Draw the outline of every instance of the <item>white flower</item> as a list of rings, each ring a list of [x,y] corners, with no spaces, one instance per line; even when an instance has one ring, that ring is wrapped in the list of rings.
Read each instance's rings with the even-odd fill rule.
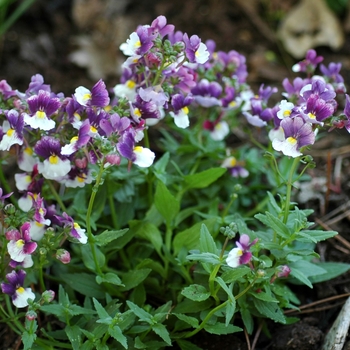
[[[32,172],[33,170],[34,165],[38,163],[38,159],[37,158],[33,156],[33,151],[30,147],[26,147],[20,155],[18,159],[18,165],[21,170],[25,171]]]
[[[229,126],[226,121],[221,121],[216,124],[213,131],[210,132],[210,135],[212,139],[216,141],[220,141],[224,139],[229,133],[230,129],[229,130]]]
[[[18,201],[18,205],[21,210],[25,212],[28,212],[33,206],[33,201],[31,196],[27,194],[26,196],[22,196]]]
[[[10,125],[8,121],[4,121],[2,129],[3,129],[4,134],[2,139],[0,143],[0,150],[4,151],[8,151],[11,147],[12,145],[17,144],[22,145],[24,141],[20,138],[19,138],[17,133],[14,129],[10,128]]]
[[[34,129],[38,129],[46,131],[53,129],[56,125],[54,120],[48,118],[45,112],[43,111],[38,110],[33,116],[29,116],[28,114],[24,113],[24,123],[28,125]]]
[[[134,154],[136,157],[136,159],[132,162],[135,164],[139,166],[140,167],[148,167],[152,165],[155,158],[155,154],[150,149],[142,147],[143,146],[138,146],[134,147]]]
[[[133,32],[126,41],[126,43],[122,43],[119,48],[123,53],[126,56],[133,56],[137,54],[137,50],[141,47],[141,42],[139,37],[137,33],[135,32]]]
[[[87,106],[88,103],[91,99],[91,91],[88,89],[82,86],[79,86],[79,87],[75,89],[75,93],[74,95],[78,103],[83,106]]]
[[[71,164],[69,160],[67,159],[63,160],[58,157],[59,156],[54,155],[50,156],[47,160],[46,158],[43,163],[39,163],[38,166],[38,171],[47,179],[51,179],[56,180],[68,174],[68,173],[71,169]]]
[[[113,88],[114,94],[118,97],[122,98],[126,98],[131,101],[134,101],[136,94],[136,84],[134,81],[130,80],[123,84],[118,84]]]
[[[282,100],[279,105],[279,110],[277,113],[277,117],[280,119],[282,119],[290,116],[291,114],[292,109],[294,108],[294,104],[286,100]]]
[[[14,305],[18,308],[22,308],[28,306],[28,304],[27,300],[30,299],[35,300],[35,295],[30,288],[26,288],[20,287],[16,289],[15,295],[16,297],[12,299]]]
[[[30,224],[30,235],[32,240],[35,241],[40,241],[44,235],[46,230],[45,225],[36,221],[31,221]]]
[[[169,112],[169,113],[174,119],[174,121],[177,127],[182,128],[187,128],[190,124],[188,114],[188,109],[187,107],[183,107],[176,115],[174,112]]]
[[[226,260],[227,265],[233,268],[237,267],[242,264],[240,264],[240,258],[243,254],[243,253],[242,249],[237,247],[238,248],[234,248],[230,251]]]
[[[203,43],[201,42],[196,52],[195,51],[196,62],[202,64],[203,64],[208,61],[210,54],[207,49],[207,46]]]
[[[14,175],[16,185],[17,189],[21,191],[25,191],[29,189],[28,188],[32,180],[31,176],[25,173],[21,173],[20,175],[19,173]]]

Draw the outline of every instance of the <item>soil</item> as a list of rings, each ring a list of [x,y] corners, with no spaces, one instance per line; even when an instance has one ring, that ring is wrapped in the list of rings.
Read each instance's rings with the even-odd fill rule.
[[[0,79],[6,79],[10,85],[21,91],[25,91],[32,75],[41,73],[54,92],[62,91],[66,95],[72,94],[79,85],[90,87],[97,81],[95,69],[110,87],[118,82],[119,45],[138,24],[150,23],[157,15],[164,14],[175,27],[190,34],[198,34],[203,40],[212,39],[216,41],[218,49],[226,51],[233,49],[246,56],[250,74],[248,84],[258,87],[263,83],[279,87],[284,77],[290,76],[290,67],[297,61],[283,49],[283,44],[277,40],[275,34],[280,14],[286,13],[298,2],[293,0],[277,1],[208,0],[176,1],[146,0],[119,0],[115,2],[115,8],[111,10],[112,1],[76,0],[37,0],[27,12],[7,31],[0,45]],[[324,302],[295,314],[301,322],[287,326],[270,326],[270,337],[259,326],[257,333],[247,337],[241,335],[217,336],[203,333],[194,338],[194,342],[203,349],[257,349],[285,350],[290,349],[307,350],[320,349],[325,335],[330,328],[346,298],[335,298],[350,292],[350,272],[331,281],[315,285],[314,289],[298,287],[296,291],[304,305],[335,296],[333,301]],[[339,131],[333,138],[327,138],[327,143],[320,143],[313,154],[318,166],[312,175],[316,178],[328,177],[328,188],[326,192],[319,191],[315,197],[307,201],[306,206],[315,209],[314,220],[325,228],[338,231],[340,236],[321,244],[317,248],[322,260],[350,263],[350,233],[348,229],[350,214],[350,148],[346,132]],[[334,61],[343,63],[342,73],[346,84],[350,85],[350,34],[344,30],[347,40],[336,53],[326,46],[317,48],[317,52],[325,58],[325,64]],[[16,349],[20,346],[17,338],[0,324],[0,349]],[[79,44],[83,42],[88,53],[77,55]],[[345,15],[337,18],[345,25]],[[80,67],[72,61],[72,57],[80,61]],[[87,58],[95,62],[86,64]]]

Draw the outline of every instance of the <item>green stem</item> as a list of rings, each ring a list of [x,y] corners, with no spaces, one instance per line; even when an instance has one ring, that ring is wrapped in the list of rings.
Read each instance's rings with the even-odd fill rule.
[[[67,209],[62,200],[60,196],[57,192],[54,186],[51,181],[47,180],[46,182],[48,183],[50,190],[53,195],[55,199],[59,205],[62,211],[67,212]]]
[[[110,210],[113,226],[116,230],[119,227],[118,220],[116,213],[115,201],[114,200],[113,192],[110,188],[110,183],[108,179],[107,183],[108,199]]]
[[[43,267],[41,263],[40,262],[39,270],[38,268],[39,276],[39,282],[41,290],[44,291],[46,290],[46,288],[43,275]]]
[[[160,67],[157,72],[152,84],[153,86],[157,85],[158,81],[165,66],[165,62],[162,62],[161,66]]]
[[[293,183],[293,177],[299,163],[300,159],[300,157],[298,157],[294,159],[292,166],[290,170],[288,179],[287,184],[286,197],[284,211],[284,216],[283,221],[286,225],[288,219],[290,206],[291,196],[292,187]]]
[[[102,273],[101,268],[100,268],[96,253],[94,237],[92,233],[91,224],[91,216],[95,199],[96,196],[100,185],[104,169],[104,163],[102,159],[98,174],[96,178],[96,182],[94,186],[93,187],[88,206],[86,217],[86,226],[88,238],[88,240],[91,250],[96,269],[96,271],[100,276]]]
[[[10,299],[8,295],[5,295],[5,300],[8,312],[11,318],[11,322],[18,328],[16,329],[12,329],[18,334],[20,334],[25,332],[25,328],[24,327],[18,320],[14,312],[11,304]]]

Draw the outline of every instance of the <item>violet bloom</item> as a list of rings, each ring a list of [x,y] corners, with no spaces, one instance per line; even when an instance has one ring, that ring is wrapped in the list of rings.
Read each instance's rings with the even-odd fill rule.
[[[120,117],[117,113],[113,113],[115,114],[110,115],[108,119],[104,119],[100,121],[100,126],[106,135],[108,137],[114,133],[120,135],[130,126],[131,122],[129,118],[127,117]]]
[[[27,90],[26,91],[26,96],[37,95],[41,89],[42,90],[43,90],[50,93],[51,91],[50,85],[46,84],[44,84],[44,79],[42,75],[40,74],[36,74],[31,77],[31,82],[30,82]]]
[[[346,88],[344,84],[344,79],[340,74],[340,72],[342,65],[341,63],[337,63],[331,62],[328,67],[328,69],[325,65],[321,64],[320,66],[320,70],[322,73],[327,79],[334,87],[337,93],[344,93],[346,92]]]
[[[103,131],[100,126],[102,120],[107,119],[108,119],[109,115],[106,111],[102,110],[97,111],[93,108],[87,108],[86,111],[87,117],[89,121],[90,125],[89,136],[94,137],[99,136],[97,135],[104,136],[105,136]]]
[[[175,124],[180,128],[187,128],[190,124],[188,115],[189,111],[188,106],[192,103],[193,99],[192,95],[187,95],[186,97],[181,94],[174,94],[171,100],[171,104],[174,110],[175,111],[170,111],[169,113],[174,119]]]
[[[24,270],[19,270],[18,272],[14,271],[6,275],[6,277],[9,283],[1,283],[1,288],[3,293],[8,294],[11,298],[14,305],[18,308],[22,308],[28,306],[28,299],[35,300],[35,295],[30,288],[23,288],[25,278],[26,274]]]
[[[106,86],[104,82],[100,79],[93,87],[91,91],[84,87],[80,85],[77,89],[76,87],[74,96],[78,103],[83,106],[105,107],[109,104],[110,100]]]
[[[321,56],[317,56],[317,54],[315,50],[311,49],[307,51],[306,56],[304,60],[296,64],[292,67],[293,72],[300,72],[313,73],[315,70],[318,64],[323,61],[324,58]]]
[[[56,217],[64,228],[68,228],[70,229],[69,234],[72,238],[78,240],[80,243],[85,244],[87,243],[87,237],[85,233],[86,230],[81,228],[79,224],[74,221],[73,218],[64,212],[63,213],[61,217],[57,216]]]
[[[167,20],[166,17],[161,15],[162,16],[158,16],[151,24],[150,31],[151,31],[153,35],[158,34],[162,37],[161,38],[174,32],[174,30],[175,26],[171,24],[167,24]]]
[[[336,94],[332,87],[326,84],[326,83],[323,79],[319,78],[315,79],[311,83],[306,85],[301,89],[300,94],[306,102],[310,96],[313,95],[317,95],[322,99],[326,101],[331,101],[335,98]]]
[[[234,248],[230,251],[226,260],[227,265],[233,268],[235,268],[243,264],[247,264],[251,259],[252,257],[252,253],[248,250],[250,249],[252,245],[256,244],[256,243],[258,239],[257,238],[249,244],[250,238],[247,234],[243,234],[242,236],[241,234],[239,241],[236,242],[236,248]]]
[[[200,105],[207,108],[214,106],[221,106],[221,102],[220,97],[223,91],[222,87],[219,83],[215,82],[210,82],[206,79],[202,79],[191,91],[194,96],[196,102]]]
[[[5,195],[4,193],[3,195],[3,190],[0,186],[0,201],[3,205],[5,199],[9,198],[13,193],[13,192],[10,193]]]
[[[23,262],[27,255],[31,255],[35,251],[37,247],[37,243],[33,242],[30,233],[30,223],[26,222],[21,226],[19,231],[17,230],[11,230],[6,232],[6,238],[10,241],[7,245],[8,252],[12,260],[19,262]]]
[[[6,100],[14,96],[16,96],[16,91],[12,90],[11,86],[8,84],[6,80],[1,80],[0,83],[0,93],[4,98]]]
[[[189,38],[186,32],[183,36],[183,40],[185,44],[185,53],[190,63],[196,63],[203,64],[208,61],[210,55],[205,44],[201,42],[201,40],[197,35],[193,35]]]
[[[43,162],[38,164],[38,171],[47,179],[51,179],[55,180],[59,179],[67,174],[71,170],[71,165],[69,159],[61,154],[61,146],[59,140],[48,136],[43,136],[36,144],[34,149],[36,154],[45,159]]]
[[[221,167],[227,168],[230,173],[232,177],[239,178],[239,177],[244,178],[248,177],[249,175],[249,173],[247,169],[246,169],[238,163],[236,158],[232,156],[227,158],[226,158],[221,165]]]
[[[8,151],[12,145],[16,144],[21,145],[23,144],[23,135],[24,121],[24,117],[15,110],[13,109],[4,112],[7,119],[3,124],[2,129],[3,133],[4,133],[2,138],[0,142],[0,151]]]
[[[272,140],[272,144],[273,148],[277,151],[281,151],[284,155],[293,157],[294,158],[303,154],[300,151],[301,148],[310,145],[314,143],[315,139],[315,135],[311,124],[304,121],[304,119],[300,117],[293,118],[286,118],[281,121],[280,127],[283,132],[280,138],[276,138]]]
[[[49,92],[40,89],[38,95],[34,95],[28,98],[27,101],[30,112],[30,115],[24,113],[24,122],[28,125],[34,129],[38,129],[47,131],[53,129],[55,126],[55,121],[49,118],[62,106],[59,98],[51,97]]]
[[[86,119],[79,128],[78,135],[73,137],[70,141],[70,143],[62,147],[61,152],[62,155],[68,156],[74,153],[78,150],[82,148],[86,145],[87,145],[91,138],[89,134],[90,132],[90,127],[91,129],[90,123],[88,119]]]
[[[309,98],[308,98],[304,112],[304,118],[306,122],[308,122],[323,125],[323,120],[331,116],[334,112],[334,106],[331,104],[322,99],[317,95],[312,94]]]
[[[264,109],[263,110],[263,105],[262,101],[258,98],[254,98],[250,100],[251,110],[250,112],[246,111],[243,111],[242,114],[244,115],[248,122],[250,124],[257,127],[262,127],[267,125],[267,122],[261,118],[261,115]]]
[[[33,208],[35,209],[34,218],[33,216],[34,221],[42,225],[50,225],[51,221],[49,219],[45,219],[46,213],[47,211],[44,205],[44,199],[40,196],[40,192],[36,195],[33,194],[29,192],[28,194],[32,197],[33,203]]]

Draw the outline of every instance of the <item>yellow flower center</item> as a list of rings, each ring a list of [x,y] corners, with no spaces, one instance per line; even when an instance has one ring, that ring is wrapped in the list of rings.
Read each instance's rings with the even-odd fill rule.
[[[137,48],[141,47],[141,43],[139,39],[136,43],[135,41],[134,47]]]
[[[59,160],[59,157],[56,155],[51,155],[49,158],[49,162],[52,164],[58,164]]]
[[[22,248],[23,247],[25,243],[23,239],[18,239],[20,240],[16,241],[16,245],[18,248]]]
[[[28,147],[27,146],[24,150],[25,153],[29,155],[32,155],[33,153],[33,152],[32,148]]]
[[[77,120],[81,120],[81,116],[77,113],[75,111],[74,116]]]
[[[136,84],[134,81],[130,80],[129,79],[126,83],[126,86],[130,89],[131,89],[135,88]]]
[[[187,106],[186,106],[182,108],[183,113],[185,113],[187,115],[189,112],[189,110]]]
[[[283,117],[289,117],[291,113],[291,110],[285,110],[283,113]]]
[[[229,163],[231,167],[232,167],[236,166],[237,162],[237,161],[235,157],[233,157],[231,158]]]
[[[86,101],[90,100],[91,98],[91,93],[87,93],[83,95],[83,100]]]
[[[141,115],[141,112],[139,108],[135,108],[134,110],[134,114],[138,117],[141,117],[142,113]]]
[[[93,133],[97,133],[97,129],[93,126],[90,126],[90,131]]]
[[[70,143],[73,143],[77,141],[78,140],[78,136],[75,136],[71,138]]]
[[[38,119],[45,119],[46,117],[46,113],[44,111],[40,111],[40,110],[35,113],[37,114],[35,114]]]
[[[20,287],[16,289],[17,293],[22,294],[26,291],[25,290],[23,287]]]
[[[309,114],[308,112],[308,117],[311,119],[316,119],[316,115],[310,112]]]
[[[77,223],[75,221],[73,225],[75,229],[80,229],[80,225]]]
[[[134,152],[142,152],[143,147],[141,146],[138,146],[134,147]]]
[[[288,142],[293,145],[295,145],[297,143],[297,139],[296,139],[293,137],[289,137],[285,140]]]
[[[11,137],[13,134],[15,130],[11,128],[6,132],[7,136]]]

